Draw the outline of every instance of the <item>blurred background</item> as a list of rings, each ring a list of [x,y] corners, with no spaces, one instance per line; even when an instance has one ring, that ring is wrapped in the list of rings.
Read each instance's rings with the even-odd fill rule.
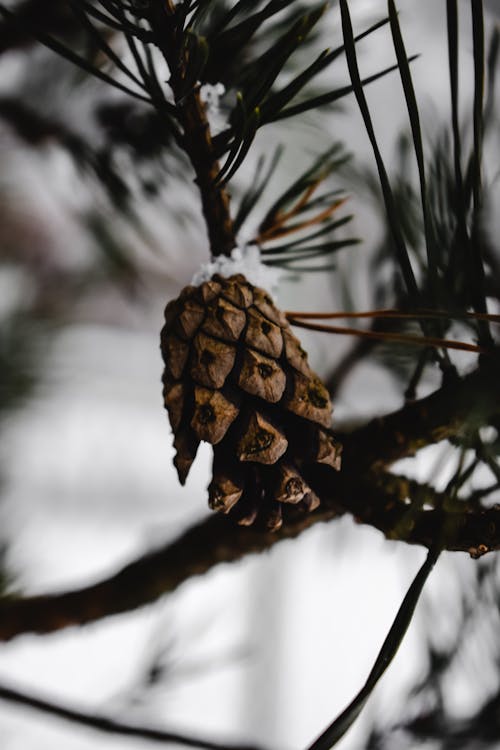
[[[179,486],[173,466],[170,428],[162,406],[159,337],[164,308],[209,257],[196,194],[186,164],[171,155],[144,110],[2,22],[0,26],[0,538],[2,591],[29,594],[68,590],[105,577],[138,556],[165,543],[205,515],[211,451],[201,449],[184,489]],[[175,593],[141,610],[47,636],[22,636],[0,647],[0,681],[117,717],[212,738],[257,742],[269,748],[300,748],[311,742],[361,687],[406,590],[426,551],[384,539],[380,533],[346,518],[315,528],[260,555],[219,567],[182,585]],[[438,564],[397,659],[340,748],[500,748],[499,572],[494,558],[478,563],[461,554],[445,554]],[[385,230],[382,211],[370,188],[375,165],[355,101],[343,98],[341,106],[293,121],[285,128],[269,125],[256,141],[255,158],[282,140],[287,148],[270,195],[335,140],[352,154],[351,167],[333,177],[336,187],[348,193],[347,211],[354,215],[348,231],[362,242],[338,254],[332,272],[283,275],[277,300],[284,309],[368,309],[376,304],[374,265]],[[335,416],[338,424],[352,424],[402,405],[402,388],[387,346],[342,370],[356,342],[305,331],[302,337],[315,370],[336,383]],[[427,145],[437,144],[450,111],[444,2],[401,0],[398,5],[408,52],[421,54],[412,66]],[[0,747],[4,750],[83,750],[144,749],[152,743],[105,735],[0,702]],[[392,174],[413,178],[406,159],[408,122],[397,73],[373,83],[366,91],[383,152]],[[454,469],[448,449],[440,445],[424,451],[411,464],[412,474],[444,487]],[[460,6],[461,102],[467,123],[473,88],[469,3]],[[359,64],[366,75],[395,61],[388,28],[383,28],[360,45]],[[352,0],[355,27],[363,29],[386,13],[386,4],[377,0]],[[60,2],[46,3],[46,22],[69,41],[76,32]],[[342,43],[339,13],[335,3],[322,26],[321,46]],[[498,135],[491,135],[490,207],[498,206]],[[349,81],[342,57],[323,81],[336,87]],[[486,5],[486,40],[496,28],[500,6],[493,0]],[[234,201],[251,178],[254,165],[247,165],[234,183]],[[498,211],[485,216],[485,232],[498,237]],[[438,383],[430,374],[422,385],[422,394]]]

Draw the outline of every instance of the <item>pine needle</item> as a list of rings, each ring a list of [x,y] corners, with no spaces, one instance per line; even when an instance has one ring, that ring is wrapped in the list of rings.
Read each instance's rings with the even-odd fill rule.
[[[418,309],[414,311],[405,311],[390,308],[384,309],[355,312],[347,312],[343,311],[331,313],[319,312],[286,311],[286,315],[289,319],[293,318],[308,319],[320,319],[377,318],[408,319],[433,319],[466,320],[486,320],[493,323],[500,323],[500,315],[474,312],[456,313],[444,310]]]
[[[481,354],[485,354],[488,350],[473,344],[434,337],[422,336],[407,334],[357,329],[348,327],[332,326],[316,323],[309,323],[302,319],[297,318],[293,318],[287,315],[290,324],[299,327],[312,330],[343,335],[351,335],[366,339],[428,347],[430,346],[472,352]]]

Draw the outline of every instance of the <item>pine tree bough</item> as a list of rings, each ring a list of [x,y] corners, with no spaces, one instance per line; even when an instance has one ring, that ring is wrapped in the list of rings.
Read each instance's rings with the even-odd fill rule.
[[[195,525],[162,548],[135,560],[110,577],[77,590],[31,597],[4,599],[0,604],[0,640],[8,640],[24,633],[50,633],[69,626],[83,625],[111,615],[124,613],[153,602],[192,577],[204,574],[217,564],[236,561],[249,554],[268,549],[279,541],[296,537],[316,523],[333,520],[346,513],[352,514],[357,521],[374,526],[391,539],[431,547],[438,540],[444,549],[466,552],[475,556],[500,549],[500,508],[496,506],[472,511],[466,505],[450,510],[438,507],[428,510],[403,503],[399,488],[391,489],[391,482],[385,481],[381,472],[396,459],[412,455],[422,446],[460,434],[470,426],[488,423],[489,419],[500,411],[500,365],[493,357],[484,360],[481,367],[467,376],[448,383],[429,396],[345,434],[336,435],[344,444],[342,472],[334,472],[317,462],[309,479],[317,495],[321,496],[321,504],[314,512],[304,513],[289,504],[290,512],[283,526],[276,532],[254,526],[246,528],[230,523],[222,515],[215,515]],[[226,496],[237,492],[228,482],[225,486]],[[291,498],[297,488],[290,487]],[[283,464],[283,478],[287,474]]]
[[[314,511],[321,502],[306,479],[316,463],[340,470],[341,445],[330,432],[332,407],[327,389],[309,366],[306,353],[292,332],[287,320],[264,290],[249,283],[241,273],[225,278],[217,274],[197,287],[187,286],[177,299],[167,304],[161,337],[161,347],[165,365],[163,380],[164,401],[174,434],[175,464],[180,481],[184,484],[201,440],[214,445],[213,477],[208,489],[210,508],[235,517],[240,525],[249,526],[259,519],[269,529],[275,531],[281,527],[287,506],[296,506],[302,511]]]

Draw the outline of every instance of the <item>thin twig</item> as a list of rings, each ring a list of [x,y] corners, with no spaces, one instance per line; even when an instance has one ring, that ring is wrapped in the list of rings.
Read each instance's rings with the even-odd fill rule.
[[[62,705],[59,701],[50,700],[0,684],[0,699],[12,703],[25,706],[70,722],[76,723],[101,732],[139,738],[151,741],[178,744],[186,747],[201,748],[208,750],[258,750],[256,746],[220,743],[179,733],[120,721],[100,714],[96,714]]]
[[[214,150],[210,127],[206,116],[205,107],[200,97],[199,89],[195,86],[189,91],[185,90],[186,85],[187,65],[183,30],[176,26],[174,5],[169,0],[165,3],[151,4],[148,18],[156,43],[166,62],[170,72],[169,84],[174,95],[176,114],[183,131],[180,144],[190,161],[195,173],[195,180],[201,197],[202,209],[207,228],[212,255],[229,255],[236,244],[229,206],[229,196],[223,186],[216,179],[220,169]]]

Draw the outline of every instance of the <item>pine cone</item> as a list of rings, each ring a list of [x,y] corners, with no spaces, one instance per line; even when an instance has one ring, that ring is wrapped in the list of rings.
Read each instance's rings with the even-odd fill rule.
[[[332,406],[326,388],[309,366],[305,352],[291,330],[287,320],[264,290],[250,284],[241,274],[226,279],[217,275],[197,287],[189,286],[183,289],[178,299],[168,303],[165,312],[165,324],[161,333],[161,349],[165,364],[163,396],[174,434],[175,464],[180,481],[184,485],[201,439],[214,445],[213,477],[208,489],[210,507],[218,512],[234,514],[240,524],[249,525],[260,515],[271,531],[281,527],[283,508],[290,504],[312,511],[320,501],[305,479],[314,463],[322,463],[339,470],[341,447],[330,432]]]

